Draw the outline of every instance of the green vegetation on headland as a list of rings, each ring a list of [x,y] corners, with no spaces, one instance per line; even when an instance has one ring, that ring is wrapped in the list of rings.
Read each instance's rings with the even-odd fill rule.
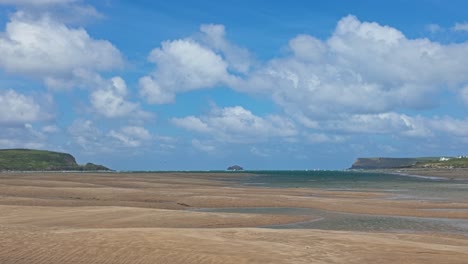
[[[352,165],[351,169],[387,169],[410,168],[468,168],[468,157],[464,156],[460,156],[458,157],[431,157],[409,158],[358,158]]]
[[[71,154],[41,150],[23,149],[0,149],[0,171],[110,171],[110,169],[104,166],[91,163],[89,163],[82,165],[77,164],[75,159]]]
[[[414,167],[419,168],[468,168],[468,157],[464,156],[459,156],[461,157],[443,158],[439,159],[439,160],[424,162],[420,162],[414,165]]]

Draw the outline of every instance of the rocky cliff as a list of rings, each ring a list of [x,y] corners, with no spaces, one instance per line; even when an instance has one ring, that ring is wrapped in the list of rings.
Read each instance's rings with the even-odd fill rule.
[[[419,163],[434,160],[434,158],[389,158],[380,157],[376,158],[358,158],[352,165],[351,169],[381,169],[402,168],[406,168],[414,166]]]

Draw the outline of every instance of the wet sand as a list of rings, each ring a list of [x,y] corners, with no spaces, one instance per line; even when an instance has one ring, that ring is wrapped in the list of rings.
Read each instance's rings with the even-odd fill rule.
[[[445,168],[438,168],[440,169],[433,168],[427,169],[429,168],[403,168],[401,169],[397,169],[377,170],[383,172],[401,174],[399,175],[417,176],[434,178],[438,178],[454,180],[459,180],[468,181],[468,168],[451,168],[453,169]]]
[[[269,188],[247,187],[225,180],[235,177],[247,177],[247,174],[217,173],[193,173],[120,174],[110,173],[87,174],[73,173],[2,173],[0,179],[0,263],[208,263],[465,263],[468,258],[468,236],[461,234],[417,232],[413,233],[338,231],[303,229],[272,229],[259,227],[315,220],[318,215],[252,214],[193,211],[200,208],[259,207],[285,207],[308,208],[357,214],[442,218],[468,220],[468,199],[455,201],[393,200],[387,192],[351,191],[336,191],[308,188]]]

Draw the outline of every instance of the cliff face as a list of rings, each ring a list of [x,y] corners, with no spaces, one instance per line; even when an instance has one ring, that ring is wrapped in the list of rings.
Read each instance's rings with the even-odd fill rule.
[[[73,156],[67,153],[54,152],[42,150],[22,149],[2,149],[0,152],[0,171],[10,170],[13,171],[63,171],[61,170],[76,171],[101,170],[110,170],[103,166],[90,163],[83,166],[78,164]]]
[[[359,158],[355,161],[350,169],[381,169],[410,168],[468,168],[468,157],[464,156],[459,156],[457,157],[430,157],[408,158]]]
[[[423,160],[419,158],[358,158],[352,165],[351,169],[380,169],[401,168],[410,167]]]

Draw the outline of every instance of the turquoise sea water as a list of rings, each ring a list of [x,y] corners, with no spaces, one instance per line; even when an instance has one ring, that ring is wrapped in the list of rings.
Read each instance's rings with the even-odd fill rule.
[[[255,175],[241,180],[241,184],[247,186],[264,187],[287,188],[318,188],[328,190],[373,191],[386,192],[395,199],[426,199],[437,200],[468,201],[468,181],[458,181],[394,175],[395,174],[374,173],[354,171],[259,171],[254,173]]]
[[[448,210],[468,210],[468,181],[457,181],[401,176],[389,174],[348,171],[265,171],[263,172],[253,172],[255,176],[243,177],[237,182],[245,186],[269,188],[318,188],[328,190],[365,191],[376,191],[388,194],[388,199],[434,200],[442,202],[450,202],[467,203],[464,208]],[[235,213],[307,215],[318,217],[318,220],[284,225],[268,226],[268,228],[307,228],[329,230],[371,231],[388,232],[433,232],[457,234],[468,236],[468,219],[464,220],[441,218],[431,218],[375,215],[344,213],[323,210],[302,208],[210,208],[197,211]]]

